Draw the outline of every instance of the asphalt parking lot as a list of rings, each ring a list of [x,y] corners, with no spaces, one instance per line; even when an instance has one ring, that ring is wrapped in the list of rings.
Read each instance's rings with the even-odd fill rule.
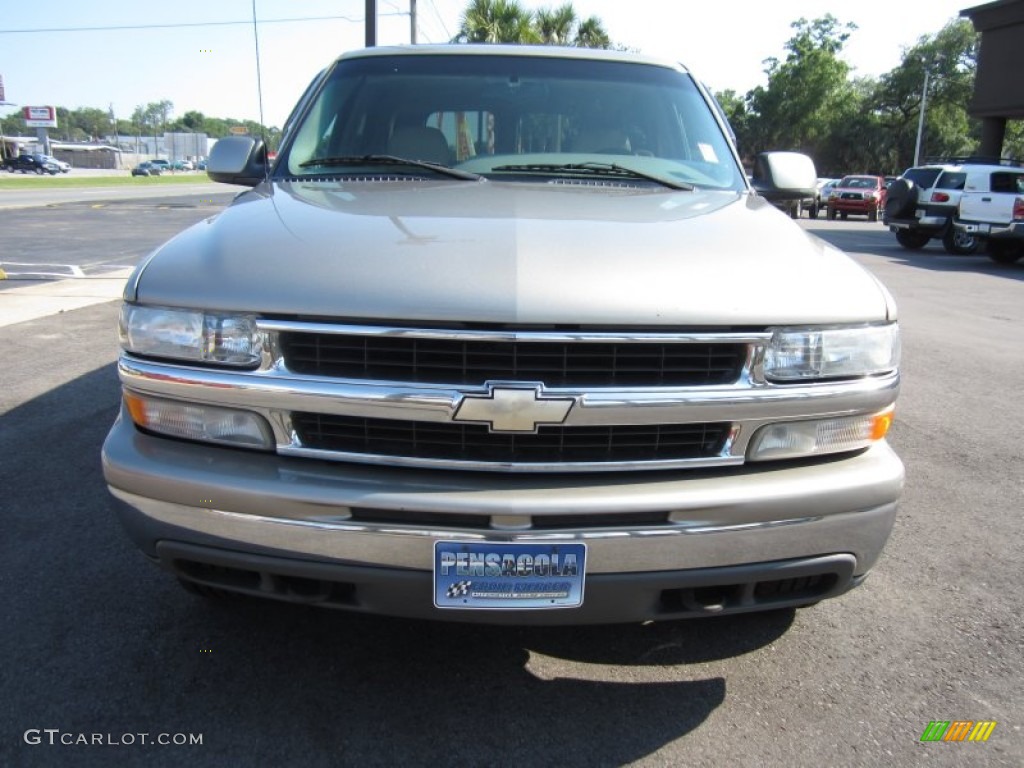
[[[1024,764],[1024,592],[1021,588],[1023,486],[1020,467],[1021,383],[1024,379],[1024,264],[998,267],[982,256],[950,257],[934,244],[919,253],[902,250],[880,224],[818,220],[799,225],[844,249],[885,282],[900,304],[905,379],[891,440],[907,466],[907,485],[896,527],[882,559],[862,588],[808,609],[686,622],[583,628],[500,628],[392,620],[245,600],[210,602],[191,596],[143,559],[119,530],[98,465],[100,445],[118,408],[115,330],[117,303],[105,300],[0,326],[0,344],[6,353],[0,390],[0,476],[6,532],[0,550],[6,599],[0,715],[0,765],[463,765],[822,766],[1019,766]],[[130,266],[171,233],[216,212],[232,194],[224,192],[99,205],[63,204],[4,212],[24,235],[3,239],[0,262],[29,265],[0,285],[0,312],[6,293],[22,287],[97,278]],[[920,736],[933,720],[986,720],[998,723],[985,743],[923,743]],[[78,266],[46,277],[29,271],[44,266]]]

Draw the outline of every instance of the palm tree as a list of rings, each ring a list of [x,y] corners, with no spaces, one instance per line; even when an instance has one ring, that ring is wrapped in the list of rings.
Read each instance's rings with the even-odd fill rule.
[[[579,23],[573,44],[578,47],[597,48],[606,49],[610,48],[612,44],[609,36],[605,30],[602,22],[598,16],[592,16],[587,19]]]
[[[516,43],[520,44],[537,43],[606,49],[612,47],[612,42],[599,17],[592,16],[581,22],[571,2],[566,2],[554,9],[547,8],[538,10],[535,15],[523,7],[518,0],[471,0],[463,14],[459,32],[453,42],[476,43]]]
[[[516,0],[472,0],[463,15],[460,31],[454,40],[470,43],[525,43],[538,42],[538,38],[533,26],[533,15]]]
[[[570,1],[555,9],[541,9],[536,12],[534,24],[541,42],[545,44],[558,45],[571,45],[573,37],[573,33],[577,20],[577,15]]]

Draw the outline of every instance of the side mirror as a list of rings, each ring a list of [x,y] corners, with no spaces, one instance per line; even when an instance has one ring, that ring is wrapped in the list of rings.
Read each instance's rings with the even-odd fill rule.
[[[758,155],[755,161],[752,185],[757,192],[769,200],[789,200],[815,197],[817,185],[817,173],[812,159],[804,153],[781,152],[765,152]]]
[[[246,136],[229,136],[219,140],[214,144],[207,162],[207,173],[211,180],[218,182],[249,186],[255,186],[265,179],[268,168],[266,148],[263,142]]]

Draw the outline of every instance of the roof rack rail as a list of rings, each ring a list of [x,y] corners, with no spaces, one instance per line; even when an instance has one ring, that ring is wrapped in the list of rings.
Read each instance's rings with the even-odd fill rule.
[[[1020,167],[1024,164],[1021,160],[991,156],[939,156],[926,158],[926,164],[945,164],[958,165],[975,164],[1002,165],[1010,167]]]

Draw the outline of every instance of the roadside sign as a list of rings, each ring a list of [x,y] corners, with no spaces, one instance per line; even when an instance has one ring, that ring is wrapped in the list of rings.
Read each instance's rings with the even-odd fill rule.
[[[44,127],[57,128],[57,118],[55,108],[50,106],[40,107],[27,106],[23,108],[23,116],[27,127]]]

